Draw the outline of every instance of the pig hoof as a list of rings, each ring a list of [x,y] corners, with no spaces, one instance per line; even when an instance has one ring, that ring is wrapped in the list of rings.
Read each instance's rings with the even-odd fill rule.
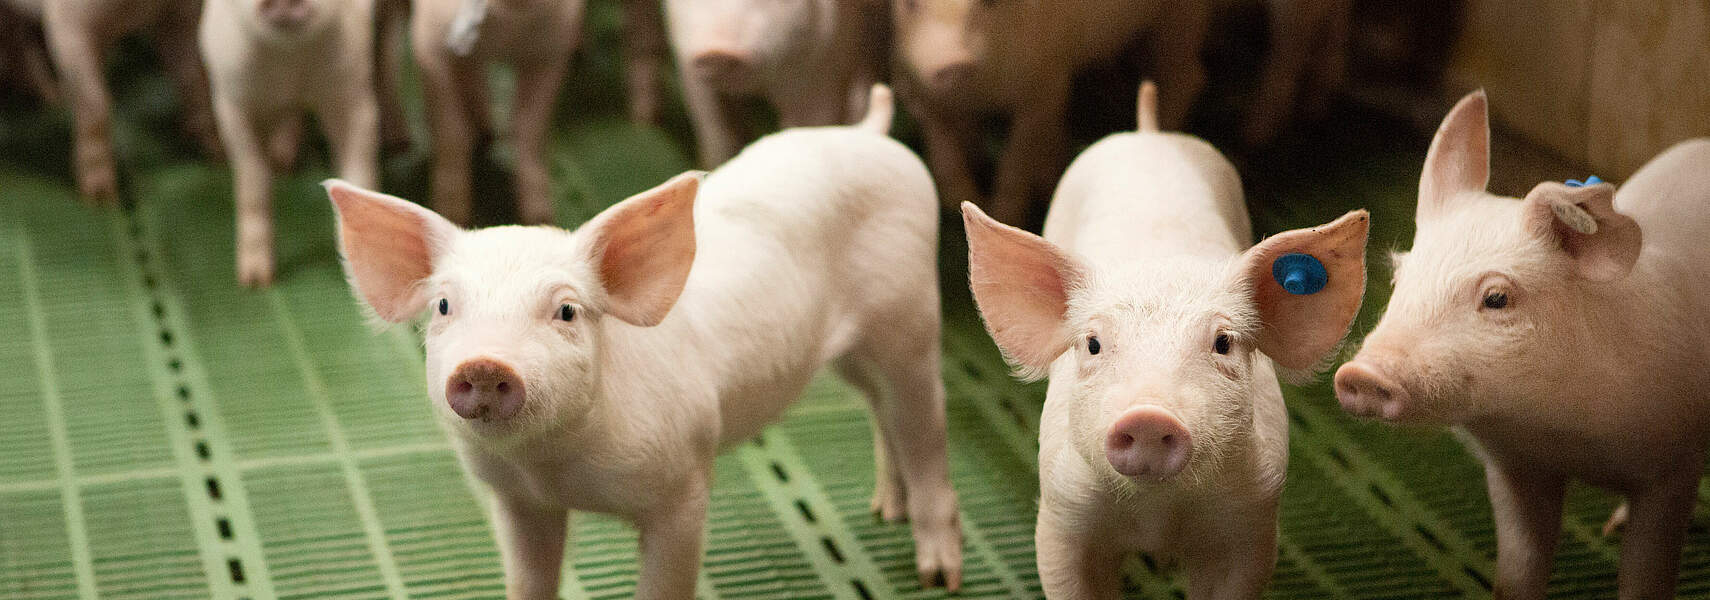
[[[237,276],[239,283],[245,287],[258,289],[268,287],[272,284],[274,275],[273,266],[270,260],[264,257],[260,258],[249,256],[240,256],[238,261]]]
[[[1629,514],[1628,504],[1623,501],[1612,513],[1602,528],[1601,532],[1603,536],[1610,537],[1620,532],[1627,522]]]
[[[902,494],[881,489],[876,491],[870,503],[870,512],[884,521],[893,523],[902,521],[906,515],[906,501]]]
[[[111,206],[117,204],[118,197],[116,176],[111,170],[86,175],[79,178],[79,194],[88,203],[95,206]]]
[[[951,518],[944,527],[936,527],[923,531],[918,521],[915,526],[915,543],[917,572],[922,588],[941,586],[952,592],[959,591],[962,577],[962,541],[958,518]]]

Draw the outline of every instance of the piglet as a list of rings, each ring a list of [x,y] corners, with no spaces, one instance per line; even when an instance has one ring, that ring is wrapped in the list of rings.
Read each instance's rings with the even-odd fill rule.
[[[63,93],[70,105],[74,122],[74,170],[80,196],[90,203],[111,204],[118,201],[118,181],[112,139],[112,101],[104,77],[104,54],[124,36],[148,30],[187,115],[185,129],[210,155],[219,156],[221,147],[209,101],[208,78],[197,52],[197,28],[203,0],[1,0],[28,14],[40,14]]]
[[[433,166],[430,190],[432,208],[455,223],[468,225],[471,217],[471,181],[474,153],[491,135],[486,70],[490,62],[509,63],[515,70],[516,89],[510,127],[515,148],[515,184],[519,220],[532,224],[551,224],[555,219],[545,149],[554,108],[573,52],[580,37],[584,5],[583,0],[417,0],[412,14],[411,35],[415,58],[420,69],[433,141]]]
[[[947,467],[944,392],[939,373],[939,303],[936,282],[937,204],[927,170],[909,150],[884,136],[891,115],[888,95],[878,91],[874,110],[860,127],[793,129],[760,140],[711,175],[688,173],[610,207],[574,232],[543,226],[510,226],[468,231],[412,203],[335,181],[327,185],[338,214],[340,246],[354,291],[382,319],[401,323],[427,311],[426,366],[429,394],[468,471],[492,488],[510,598],[554,598],[565,541],[567,510],[584,510],[619,515],[639,527],[641,552],[638,598],[693,597],[715,453],[755,434],[799,396],[816,371],[828,364],[865,395],[876,414],[878,477],[875,505],[888,517],[905,512],[913,528],[919,577],[959,587],[961,563],[960,529]]]
[[[864,113],[867,93],[886,57],[881,33],[886,15],[884,0],[804,0],[785,2],[766,0],[666,0],[668,24],[698,142],[700,163],[709,168],[728,160],[752,138],[746,132],[747,112],[740,100],[758,96],[776,108],[782,127],[846,124]]]
[[[246,286],[267,286],[273,281],[274,271],[271,203],[273,179],[283,155],[294,153],[303,110],[313,112],[331,146],[338,175],[365,187],[377,187],[378,109],[372,74],[374,7],[371,0],[206,0],[201,21],[201,51],[209,69],[220,132],[233,167],[237,210],[237,279]]]
[[[1066,159],[1065,111],[1073,77],[1086,64],[1113,56],[1144,32],[1149,32],[1147,46],[1165,97],[1159,101],[1163,126],[1179,126],[1205,79],[1198,53],[1210,18],[1211,3],[1158,0],[1060,0],[1054,1],[892,0],[898,63],[903,66],[898,87],[923,128],[928,158],[942,194],[949,203],[978,202],[983,196],[968,160],[985,146],[979,142],[980,120],[995,113],[1010,117],[1008,139],[997,163],[989,210],[1001,221],[1017,224],[1028,217],[1035,196],[1043,197],[1054,184]]]
[[[1395,257],[1395,287],[1387,312],[1354,358],[1337,371],[1334,387],[1343,408],[1354,414],[1399,423],[1457,425],[1470,435],[1483,462],[1496,525],[1498,557],[1495,593],[1501,598],[1544,598],[1561,526],[1564,486],[1573,478],[1624,494],[1630,508],[1619,561],[1620,598],[1672,598],[1683,541],[1695,499],[1710,426],[1710,269],[1710,138],[1682,142],[1653,159],[1617,191],[1611,183],[1541,182],[1521,200],[1487,193],[1490,141],[1486,95],[1480,90],[1463,98],[1446,117],[1431,144],[1421,175],[1413,249]]]
[[[1041,502],[1036,534],[1038,565],[1045,593],[1050,598],[1118,598],[1121,590],[1120,564],[1127,555],[1140,550],[1182,565],[1188,577],[1188,598],[1258,598],[1276,563],[1277,510],[1288,458],[1288,420],[1273,364],[1292,374],[1310,373],[1337,346],[1362,302],[1368,217],[1358,210],[1320,227],[1284,232],[1249,248],[1251,233],[1238,175],[1216,149],[1194,137],[1157,131],[1149,86],[1141,88],[1140,131],[1112,135],[1088,148],[1069,167],[1053,201],[1043,238],[999,223],[964,203],[971,287],[988,330],[1019,375],[1030,380],[1049,374],[1051,380],[1041,421],[1039,465]]]

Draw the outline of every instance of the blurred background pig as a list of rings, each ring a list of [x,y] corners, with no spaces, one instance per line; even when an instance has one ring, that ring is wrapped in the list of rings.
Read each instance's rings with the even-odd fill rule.
[[[885,0],[665,0],[670,33],[697,142],[699,160],[704,167],[713,168],[736,154],[752,137],[744,98],[760,98],[775,108],[782,128],[849,123],[866,112],[867,91],[878,78],[886,58],[883,33],[887,16]]]
[[[219,157],[221,148],[208,98],[208,79],[197,51],[197,24],[202,5],[201,0],[4,0],[13,15],[41,18],[63,93],[75,120],[73,165],[79,193],[86,201],[108,205],[118,202],[119,187],[111,124],[112,102],[103,73],[106,53],[124,36],[148,30],[186,115],[184,129],[210,156]],[[0,27],[15,28],[17,24],[5,24]]]
[[[1350,413],[1391,422],[1458,425],[1470,434],[1483,461],[1496,525],[1498,559],[1494,593],[1501,598],[1544,598],[1562,525],[1563,496],[1569,479],[1578,479],[1625,494],[1630,510],[1620,550],[1619,595],[1623,598],[1672,598],[1683,542],[1698,492],[1710,423],[1710,268],[1710,138],[1682,142],[1641,168],[1618,192],[1611,183],[1543,182],[1520,199],[1488,194],[1491,144],[1484,91],[1466,96],[1446,117],[1430,146],[1419,183],[1416,233],[1411,251],[1395,255],[1394,292],[1387,311],[1360,351],[1335,374],[1336,395]]]
[[[51,71],[42,23],[45,0],[0,0],[0,83],[23,87],[40,102],[51,105],[59,102],[60,91]]]
[[[201,20],[201,50],[210,72],[216,115],[233,171],[237,208],[237,280],[247,286],[270,286],[274,277],[272,196],[275,173],[287,169],[298,145],[303,111],[312,113],[332,148],[338,174],[363,186],[378,187],[379,110],[373,76],[374,5],[371,0],[207,0]]]
[[[1183,565],[1189,598],[1259,598],[1276,562],[1278,505],[1288,458],[1288,422],[1272,362],[1295,372],[1311,372],[1338,345],[1360,306],[1365,284],[1364,250],[1370,219],[1359,210],[1321,227],[1280,233],[1251,248],[1252,233],[1237,173],[1211,145],[1191,136],[1159,132],[1153,88],[1148,82],[1140,89],[1139,132],[1113,135],[1088,148],[1068,169],[1052,203],[1043,238],[996,222],[970,204],[964,205],[971,287],[990,334],[1021,377],[1051,376],[1040,427],[1040,508],[1035,546],[1045,595],[1055,598],[1118,598],[1123,560],[1137,550]],[[1276,261],[1304,255],[1326,273],[1315,289],[1284,289]]]
[[[1089,62],[1114,55],[1144,32],[1148,34],[1151,61],[1164,96],[1160,100],[1160,119],[1165,128],[1179,127],[1206,79],[1199,53],[1211,13],[1211,5],[1199,2],[1104,0],[1037,2],[962,0],[893,0],[899,87],[911,110],[921,121],[928,158],[944,199],[952,205],[967,202],[983,205],[1001,222],[1022,224],[1035,206],[1034,198],[1048,193],[1061,171],[1067,147],[1064,117],[1074,75]],[[981,147],[978,120],[995,112],[1010,118],[1005,150],[998,157],[989,200],[970,163]]]
[[[432,309],[425,336],[428,391],[467,468],[492,489],[511,598],[556,598],[569,509],[612,513],[635,523],[640,532],[639,598],[693,598],[716,451],[754,436],[800,395],[816,371],[830,365],[867,396],[877,421],[875,507],[886,519],[908,518],[914,533],[919,578],[957,590],[961,581],[961,532],[947,464],[936,275],[937,205],[925,166],[905,147],[885,137],[892,115],[888,89],[875,87],[872,112],[860,127],[792,129],[761,140],[712,174],[687,173],[607,209],[574,232],[547,227],[466,230],[412,203],[335,181],[327,186],[338,213],[341,249],[356,294],[382,319],[400,323]]]

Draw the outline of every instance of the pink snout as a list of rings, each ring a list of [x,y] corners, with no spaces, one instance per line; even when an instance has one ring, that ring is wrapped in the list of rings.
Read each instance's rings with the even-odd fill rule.
[[[525,394],[523,381],[509,365],[491,358],[479,358],[464,362],[457,367],[447,381],[446,399],[453,411],[462,418],[487,422],[508,420],[520,410]]]
[[[263,19],[277,28],[285,30],[295,30],[307,23],[312,15],[312,8],[310,0],[260,0],[259,7],[260,14]]]
[[[1379,367],[1369,362],[1360,360],[1356,359],[1341,365],[1334,377],[1334,385],[1337,397],[1343,409],[1353,415],[1390,420],[1400,419],[1409,399],[1406,390]]]
[[[1109,430],[1105,446],[1107,459],[1118,473],[1130,477],[1147,477],[1157,479],[1167,479],[1181,472],[1191,457],[1191,436],[1181,422],[1166,410],[1155,406],[1138,406],[1127,410],[1119,416]]]

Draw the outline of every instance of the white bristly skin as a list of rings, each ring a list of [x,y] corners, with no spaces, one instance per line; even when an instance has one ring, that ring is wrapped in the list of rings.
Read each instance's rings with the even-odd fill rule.
[[[950,203],[972,202],[984,207],[1000,221],[1015,225],[1028,216],[1032,201],[1049,193],[1067,158],[1065,115],[1072,79],[1088,63],[1114,56],[1139,36],[1148,35],[1147,55],[1158,70],[1150,75],[1161,83],[1160,115],[1165,128],[1179,126],[1206,78],[1198,55],[1211,15],[1212,3],[1121,0],[992,1],[988,0],[890,0],[894,25],[899,91],[922,126],[930,166],[944,199]],[[968,160],[984,146],[979,137],[981,119],[996,112],[1012,118],[1004,151],[996,165],[989,204],[985,203]]]
[[[1287,421],[1272,358],[1292,370],[1310,370],[1337,345],[1358,307],[1364,281],[1365,212],[1358,211],[1320,228],[1285,232],[1249,249],[1251,233],[1238,175],[1213,147],[1191,136],[1147,130],[1149,90],[1143,90],[1140,132],[1115,134],[1091,146],[1069,167],[1054,199],[1043,239],[997,224],[969,205],[963,208],[969,230],[971,283],[988,327],[1009,359],[1028,377],[1048,372],[1051,381],[1040,426],[1041,504],[1036,539],[1041,583],[1050,598],[1118,598],[1121,590],[1121,562],[1131,553],[1142,550],[1186,569],[1189,599],[1258,598],[1276,560],[1277,509],[1287,464]],[[1186,463],[1151,472],[1124,474],[1108,441],[1116,435],[1147,432],[1151,427],[1189,445]],[[1314,295],[1290,296],[1271,279],[1272,258],[1297,251],[1319,257],[1330,272],[1330,284]],[[1154,454],[1131,454],[1151,468],[1163,464]]]
[[[371,0],[205,0],[200,25],[200,48],[209,70],[214,108],[222,139],[234,173],[237,222],[237,280],[246,286],[268,286],[274,278],[272,211],[273,178],[296,151],[303,111],[312,111],[330,144],[339,176],[365,187],[377,187],[378,108],[373,77],[374,8]]]
[[[944,393],[939,374],[939,302],[936,281],[937,204],[927,171],[912,152],[881,134],[889,124],[889,94],[874,92],[875,109],[886,111],[856,127],[794,129],[763,138],[710,176],[684,175],[614,206],[576,230],[512,226],[466,231],[411,203],[335,182],[328,187],[340,214],[341,245],[356,292],[384,319],[404,321],[428,309],[426,368],[430,396],[468,471],[493,489],[510,598],[556,598],[569,509],[610,513],[632,521],[640,531],[641,561],[637,598],[689,599],[694,593],[714,457],[719,449],[753,436],[797,398],[816,372],[828,364],[866,394],[876,413],[879,474],[874,508],[887,519],[909,518],[923,581],[941,577],[952,590],[960,584],[961,536],[946,454]],[[515,415],[489,412],[461,418],[448,399],[472,365],[507,374],[509,390],[523,394]]]
[[[208,98],[208,80],[196,47],[199,2],[184,0],[0,0],[28,18],[40,18],[61,89],[74,118],[74,169],[80,196],[86,201],[110,205],[118,200],[117,174],[112,139],[112,99],[105,82],[104,57],[122,37],[147,29],[186,114],[185,130],[212,156],[219,156],[221,148]]]
[[[887,17],[885,0],[799,0],[782,3],[770,0],[666,0],[668,26],[696,134],[701,165],[710,169],[727,160],[752,138],[745,129],[746,113],[740,99],[758,96],[776,108],[782,127],[847,124],[865,113],[867,94],[886,58],[881,33]]]
[[[1395,288],[1388,310],[1357,356],[1338,371],[1335,384],[1341,404],[1354,414],[1402,423],[1459,425],[1471,435],[1485,464],[1497,532],[1498,568],[1495,591],[1500,598],[1544,598],[1561,525],[1564,485],[1573,478],[1623,493],[1630,508],[1620,556],[1619,598],[1672,598],[1682,544],[1695,498],[1710,426],[1710,263],[1710,139],[1684,142],[1659,155],[1618,190],[1608,183],[1574,189],[1552,181],[1537,185],[1523,200],[1487,194],[1489,140],[1485,97],[1482,91],[1466,96],[1446,118],[1430,148],[1421,180],[1416,235],[1411,251],[1395,257]]]
[[[475,153],[494,134],[487,90],[487,66],[500,62],[514,68],[516,85],[509,139],[515,144],[515,185],[518,216],[526,224],[553,224],[555,219],[545,147],[551,128],[551,117],[572,56],[581,38],[584,0],[487,0],[468,55],[458,55],[447,42],[462,6],[477,0],[416,0],[412,9],[410,28],[414,56],[420,70],[433,147],[433,166],[430,188],[432,209],[456,223],[467,225],[472,214],[471,183]]]

